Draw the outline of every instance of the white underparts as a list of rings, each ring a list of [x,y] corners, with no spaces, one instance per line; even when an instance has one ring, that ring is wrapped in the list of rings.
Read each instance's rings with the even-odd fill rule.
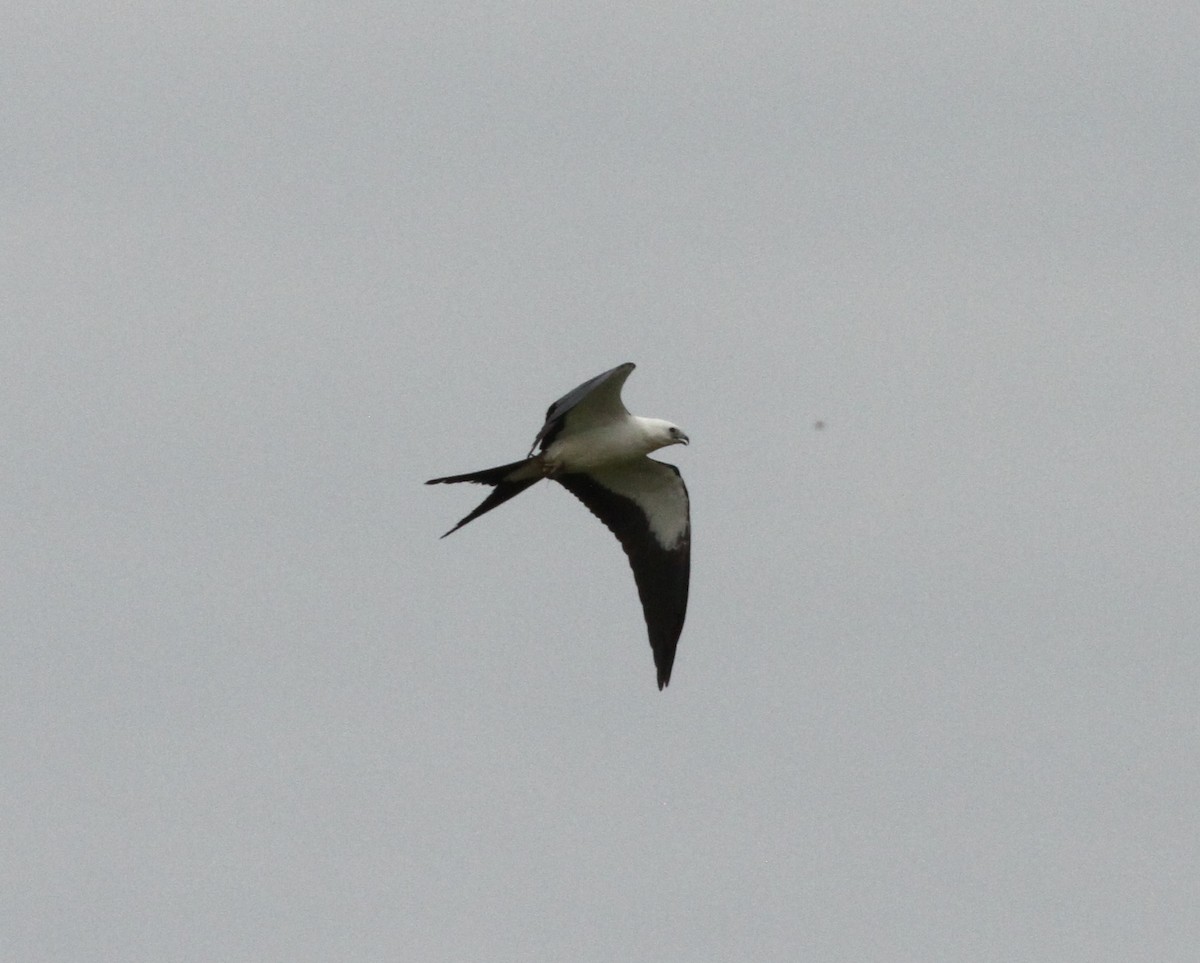
[[[622,463],[645,455],[669,443],[656,429],[658,421],[630,416],[625,419],[579,432],[565,433],[553,442],[544,454],[545,462],[554,469],[570,471],[589,471],[609,465]]]

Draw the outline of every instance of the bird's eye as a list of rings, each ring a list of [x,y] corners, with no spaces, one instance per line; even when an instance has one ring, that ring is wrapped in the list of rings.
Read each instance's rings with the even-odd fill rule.
[[[679,437],[679,429],[673,427],[669,429],[670,436],[674,437]]]

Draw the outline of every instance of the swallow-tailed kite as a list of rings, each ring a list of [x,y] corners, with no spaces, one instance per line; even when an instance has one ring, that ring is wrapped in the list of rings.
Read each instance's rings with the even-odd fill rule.
[[[427,484],[471,482],[493,486],[492,493],[442,538],[545,478],[557,481],[575,496],[616,535],[628,557],[641,600],[661,690],[668,683],[686,611],[690,565],[690,526],[688,493],[677,467],[646,457],[649,452],[671,445],[689,443],[686,433],[667,421],[631,415],[621,402],[621,388],[636,365],[627,362],[589,380],[553,403],[526,459],[491,469],[430,480]]]

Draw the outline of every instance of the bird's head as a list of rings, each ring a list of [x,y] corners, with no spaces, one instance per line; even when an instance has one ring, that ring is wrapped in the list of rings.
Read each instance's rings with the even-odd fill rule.
[[[655,448],[659,448],[677,444],[689,445],[689,439],[686,433],[680,428],[672,423],[660,420],[647,420],[651,423],[648,426],[650,439],[654,444]]]

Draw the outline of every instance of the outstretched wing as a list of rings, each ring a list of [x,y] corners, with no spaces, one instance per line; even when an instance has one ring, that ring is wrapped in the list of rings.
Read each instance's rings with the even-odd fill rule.
[[[628,415],[620,396],[623,384],[635,367],[634,363],[624,363],[591,379],[572,390],[549,406],[544,424],[534,441],[530,451],[546,449],[565,428],[574,432],[617,420]]]
[[[588,473],[570,473],[555,477],[616,535],[629,559],[641,601],[655,662],[660,690],[668,684],[686,613],[690,573],[690,518],[688,492],[677,467],[645,457],[625,464]]]

